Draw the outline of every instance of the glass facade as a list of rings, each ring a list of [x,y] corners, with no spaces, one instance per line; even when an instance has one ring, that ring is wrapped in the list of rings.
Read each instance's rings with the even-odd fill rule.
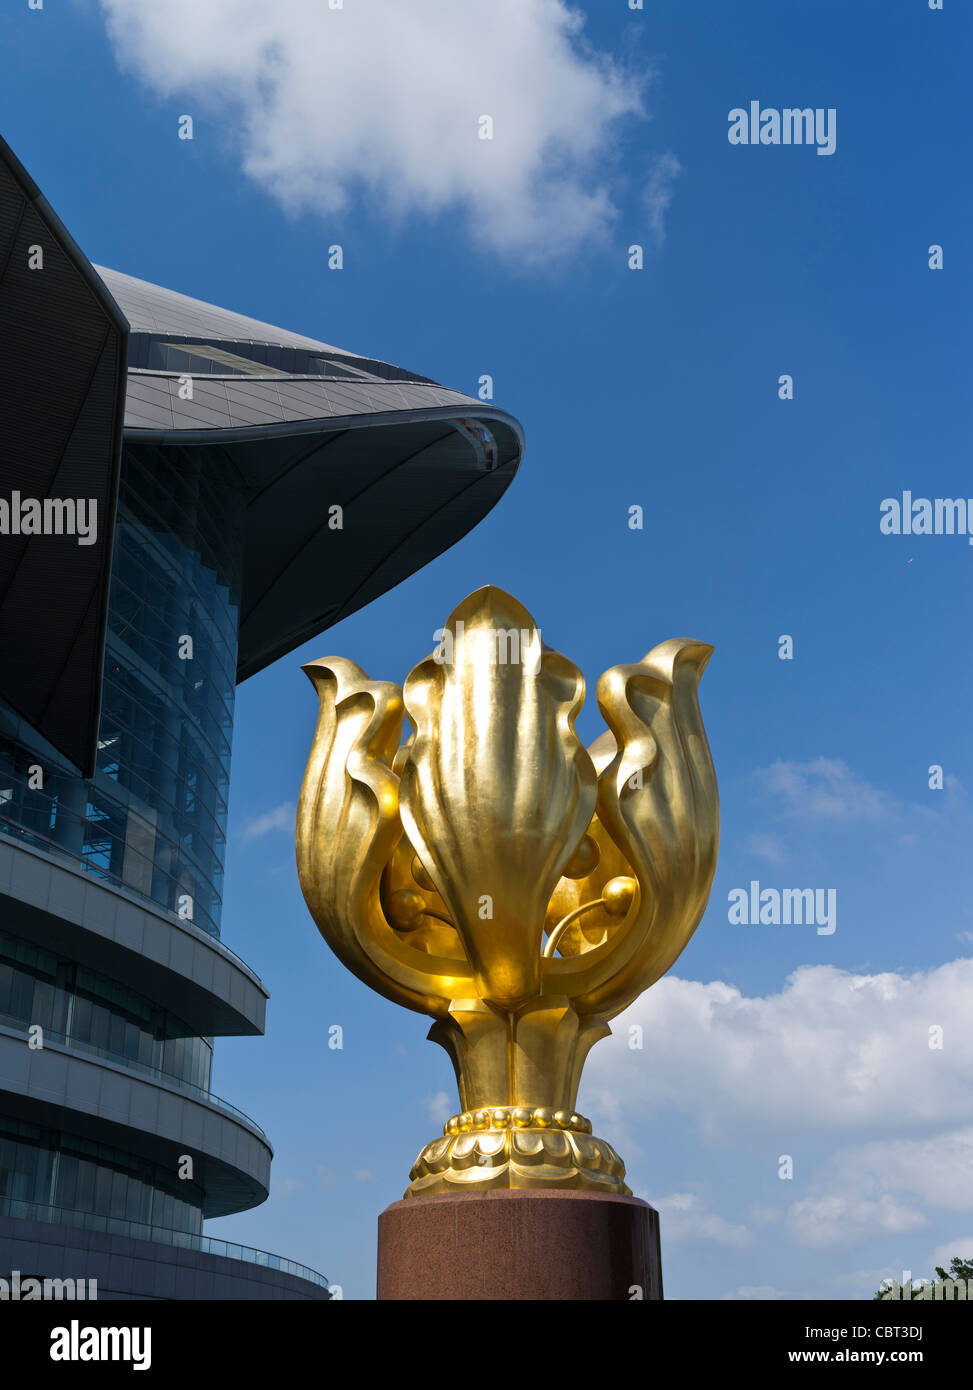
[[[222,450],[126,443],[123,454],[112,566],[96,771],[85,780],[13,710],[0,705],[0,832],[58,858],[214,935],[219,934],[234,698],[245,504],[237,471]],[[174,1084],[209,1092],[213,1046],[181,1020],[126,986],[74,960],[53,954],[18,936],[12,921],[0,933],[0,1024],[20,1030],[39,1024],[48,1040]],[[28,1212],[18,1202],[92,1221],[109,1218],[198,1236],[202,1226],[203,1190],[160,1165],[52,1127],[41,1129],[0,1113],[0,1211]]]
[[[197,1184],[157,1165],[69,1133],[0,1117],[0,1199],[28,1202],[197,1234],[201,1231],[203,1192]]]
[[[0,706],[0,831],[75,861],[89,873],[122,886],[218,936],[219,931],[236,664],[244,511],[243,493],[232,463],[217,449],[184,449],[127,444],[123,459],[113,561],[97,768],[93,780],[83,780],[13,712]]]
[[[43,1028],[45,1038],[92,1050],[122,1065],[134,1065],[170,1080],[209,1090],[212,1062],[212,1041],[192,1035],[192,1030],[169,1013],[124,986],[68,960],[48,954],[31,943],[0,932],[0,1023],[24,1030],[36,1024]]]

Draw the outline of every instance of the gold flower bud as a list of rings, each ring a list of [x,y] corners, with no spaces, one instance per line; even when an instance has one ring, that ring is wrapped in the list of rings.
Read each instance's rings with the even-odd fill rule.
[[[426,903],[420,894],[404,888],[389,895],[386,905],[386,916],[393,927],[401,931],[410,931],[416,928],[426,911]]]
[[[591,836],[586,834],[582,838],[562,871],[563,876],[573,880],[587,878],[593,871],[600,860],[600,850],[598,844]]]
[[[634,901],[637,886],[635,880],[626,876],[618,876],[608,881],[602,891],[602,898],[606,912],[613,917],[624,917]]]
[[[414,856],[412,862],[411,869],[414,880],[419,886],[427,891],[436,891],[433,881],[418,857]]]

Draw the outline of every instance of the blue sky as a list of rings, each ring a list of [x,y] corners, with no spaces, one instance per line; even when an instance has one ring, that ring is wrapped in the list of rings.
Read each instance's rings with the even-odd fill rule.
[[[404,585],[239,688],[223,936],[271,989],[267,1038],[219,1041],[212,1088],[260,1119],[275,1144],[274,1189],[263,1208],[209,1224],[209,1232],[303,1260],[342,1285],[346,1297],[373,1297],[376,1213],[402,1194],[414,1156],[456,1106],[446,1054],[424,1041],[427,1022],[374,996],[331,957],[305,910],[294,871],[291,820],[317,712],[300,661],[336,653],[397,682],[432,649],[432,634],[464,594],[489,581],[515,593],[589,680],[674,635],[715,645],[700,694],[721,788],[723,841],[710,907],[676,967],[591,1055],[578,1104],[628,1160],[633,1190],[661,1208],[667,1295],[685,1297],[868,1297],[880,1277],[973,1250],[971,1090],[970,665],[965,648],[973,554],[964,536],[885,536],[878,529],[883,498],[969,496],[969,169],[963,163],[973,23],[958,0],[933,13],[925,0],[808,1],[577,6],[585,24],[565,30],[559,3],[462,7],[438,48],[444,0],[348,0],[339,14],[302,1],[207,0],[205,21],[187,0],[61,2],[31,12],[23,0],[0,16],[2,131],[91,260],[350,349],[401,363],[473,395],[482,373],[526,429],[526,461],[504,500],[473,534]],[[750,882],[837,890],[837,931],[729,924],[727,893]],[[729,144],[728,112],[750,104],[836,109],[837,150]],[[495,141],[477,142],[469,121],[496,110]],[[602,727],[592,699],[577,726],[588,742]],[[645,1027],[644,1051],[625,1046],[630,1021]],[[345,269],[327,270],[330,243],[344,245]],[[181,114],[194,114],[194,141],[176,138]],[[628,269],[630,244],[645,246],[644,270]],[[777,398],[782,373],[794,376],[794,400]],[[343,1050],[326,1047],[331,1023],[344,1028]],[[778,659],[780,635],[794,637],[794,660]],[[928,269],[931,244],[944,246],[944,269]],[[628,529],[631,505],[645,508],[644,530]],[[930,765],[943,766],[943,790],[928,787]],[[777,1177],[782,1154],[794,1157],[794,1178]],[[929,1050],[929,1027],[944,1028],[943,1049]]]

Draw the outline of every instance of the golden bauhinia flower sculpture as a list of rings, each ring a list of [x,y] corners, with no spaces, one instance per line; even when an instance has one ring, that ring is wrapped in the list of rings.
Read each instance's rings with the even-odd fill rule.
[[[623,1163],[575,1109],[581,1069],[591,1045],[611,1032],[607,1023],[668,970],[690,939],[707,903],[718,851],[718,797],[714,770],[698,706],[697,685],[713,648],[691,640],[664,641],[638,663],[611,668],[597,682],[597,702],[609,729],[586,751],[573,728],[584,697],[584,679],[573,662],[545,646],[529,612],[498,587],[484,587],[466,598],[450,617],[436,652],[412,670],[403,686],[372,680],[352,661],[328,657],[303,667],[320,695],[319,717],[297,811],[297,860],[303,894],[321,933],[345,965],[376,991],[435,1020],[428,1036],[447,1049],[456,1071],[461,1110],[417,1157],[406,1196],[503,1188],[572,1188],[628,1195]],[[413,730],[401,743],[404,714]]]

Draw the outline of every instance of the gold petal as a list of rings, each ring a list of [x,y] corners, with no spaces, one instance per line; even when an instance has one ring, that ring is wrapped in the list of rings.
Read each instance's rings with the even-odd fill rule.
[[[597,686],[598,702],[618,749],[599,777],[598,818],[628,863],[641,889],[635,904],[606,946],[566,961],[551,961],[552,974],[574,1001],[579,1013],[612,1017],[665,973],[684,949],[705,909],[716,865],[719,835],[718,795],[714,768],[698,705],[698,682],[713,649],[704,643],[677,638],[655,647],[640,663],[615,667],[604,673]]]
[[[601,897],[606,884],[613,878],[633,875],[631,867],[600,821],[596,812],[587,831],[599,851],[598,863],[585,879],[573,880],[562,877],[555,889],[546,913],[545,932],[549,935],[563,918],[583,904],[595,902]],[[620,927],[620,921],[602,908],[597,908],[585,913],[558,936],[557,953],[564,957],[578,955],[604,943]],[[617,751],[614,738],[610,731],[605,731],[587,749],[599,777],[611,762]]]
[[[298,804],[296,845],[299,879],[307,904],[323,936],[342,961],[367,984],[389,998],[422,1012],[441,1015],[454,995],[462,990],[470,969],[465,961],[443,961],[400,943],[382,914],[379,892],[381,875],[403,833],[398,812],[398,786],[389,764],[398,745],[403,713],[400,688],[389,682],[372,682],[354,662],[330,657],[303,667],[319,695],[319,717]]]
[[[413,670],[404,686],[406,708],[416,730],[412,746],[403,762],[399,794],[403,825],[456,924],[475,973],[477,993],[489,1003],[508,1010],[539,993],[541,940],[546,907],[562,870],[591,820],[597,798],[596,775],[588,754],[574,732],[574,722],[584,698],[584,680],[575,665],[543,644],[531,614],[512,596],[493,586],[471,594],[450,616],[440,650]]]

